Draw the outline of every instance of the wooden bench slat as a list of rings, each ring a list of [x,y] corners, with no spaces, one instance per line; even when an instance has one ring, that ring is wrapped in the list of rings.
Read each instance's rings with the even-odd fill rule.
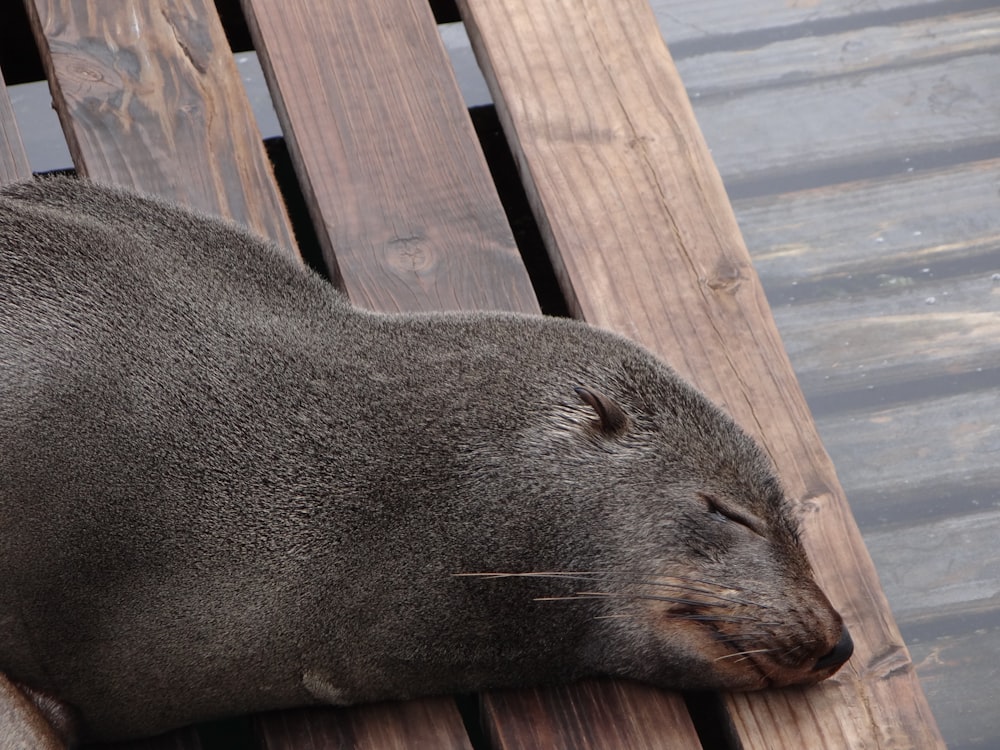
[[[27,178],[31,176],[30,166],[21,141],[13,109],[4,79],[0,73],[0,184],[8,183]]]
[[[453,700],[446,697],[395,703],[382,703],[343,708],[296,709],[257,717],[255,721],[264,750],[331,750],[335,749],[378,750],[405,750],[415,748],[458,749],[472,750],[462,720],[457,721]]]
[[[26,3],[46,68],[55,103],[78,172],[95,180],[126,185],[235,220],[276,241],[290,253],[296,253],[294,237],[222,27],[211,0],[135,0],[110,4],[73,0],[32,0]]]
[[[523,690],[496,691],[486,694],[482,701],[486,730],[496,750],[638,750],[669,750],[686,747],[702,747],[693,739],[694,730],[683,701],[662,701],[663,694],[649,686],[627,681],[587,680],[571,685]]]
[[[767,447],[803,520],[805,541],[821,584],[844,615],[857,642],[856,656],[835,678],[812,688],[724,697],[745,747],[941,747],[943,743],[831,464],[818,437],[784,351],[716,170],[701,136],[682,85],[645,0],[553,0],[542,5],[531,0],[460,0],[460,8],[520,164],[535,211],[576,313],[592,322],[621,332],[656,350],[730,412]]]
[[[539,308],[509,229],[427,3],[422,0],[340,0],[334,4],[323,0],[244,0],[246,15],[328,264],[355,303],[381,310],[510,309],[534,312]]]

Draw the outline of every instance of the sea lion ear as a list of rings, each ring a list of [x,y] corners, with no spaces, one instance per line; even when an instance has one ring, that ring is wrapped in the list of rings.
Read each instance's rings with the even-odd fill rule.
[[[593,424],[606,436],[614,436],[623,432],[628,426],[628,417],[623,409],[612,399],[599,391],[578,386],[574,390],[583,402],[591,407],[596,411],[598,418]]]

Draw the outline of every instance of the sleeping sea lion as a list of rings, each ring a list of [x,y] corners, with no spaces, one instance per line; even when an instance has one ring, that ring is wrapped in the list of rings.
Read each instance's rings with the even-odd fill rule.
[[[765,454],[729,417],[649,352],[621,337],[576,321],[502,313],[377,314],[353,307],[333,286],[242,228],[131,193],[69,178],[10,185],[0,191],[0,665],[14,690],[62,727],[70,714],[86,739],[111,740],[146,735],[203,719],[322,702],[338,704],[569,680],[591,675],[631,678],[674,689],[745,690],[816,682],[832,675],[852,654],[849,631],[813,578],[788,502]]]

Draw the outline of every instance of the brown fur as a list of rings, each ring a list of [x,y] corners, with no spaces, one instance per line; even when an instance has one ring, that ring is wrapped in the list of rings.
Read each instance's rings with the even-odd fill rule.
[[[68,180],[50,180],[0,190],[0,424],[0,669],[28,687],[53,694],[80,711],[86,736],[105,740],[147,734],[206,718],[323,701],[344,703],[570,679],[596,674],[636,678],[674,689],[746,689],[813,682],[831,675],[851,653],[843,622],[814,582],[783,492],[762,452],[729,418],[649,353],[618,336],[571,321],[505,314],[378,315],[354,309],[327,282],[287,261],[269,244],[233,226],[123,192]]]

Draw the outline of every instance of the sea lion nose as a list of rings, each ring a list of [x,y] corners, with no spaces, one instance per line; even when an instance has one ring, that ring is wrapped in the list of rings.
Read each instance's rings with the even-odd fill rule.
[[[816,672],[839,668],[850,658],[853,653],[854,647],[853,641],[845,624],[842,628],[842,632],[840,638],[835,646],[826,654],[817,661],[813,668]]]

